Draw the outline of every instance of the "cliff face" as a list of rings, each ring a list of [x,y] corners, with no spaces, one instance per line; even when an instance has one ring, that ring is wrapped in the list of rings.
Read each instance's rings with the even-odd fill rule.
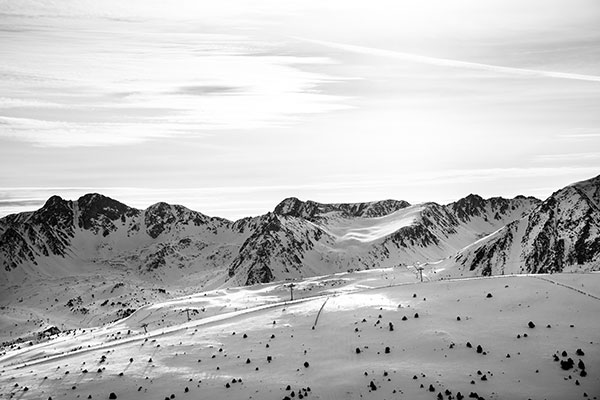
[[[597,177],[590,180],[577,183],[566,187],[554,193],[531,212],[522,218],[508,225],[493,235],[463,251],[455,258],[459,265],[477,274],[486,275],[501,273],[544,273],[578,269],[600,269],[600,211],[598,204],[600,189],[600,179]]]

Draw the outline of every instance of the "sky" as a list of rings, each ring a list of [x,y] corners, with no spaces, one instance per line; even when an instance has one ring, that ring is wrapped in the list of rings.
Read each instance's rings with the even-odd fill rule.
[[[474,192],[484,197],[530,195],[543,199],[568,184],[600,175],[600,3],[596,0],[406,0],[340,1],[225,0],[216,2],[185,0],[105,0],[0,0],[0,216],[38,208],[54,193],[71,200],[90,192],[98,192],[140,209],[160,201],[180,204],[208,215],[234,219],[266,213],[287,196],[324,202],[353,202],[394,199],[415,203],[430,201],[446,204]]]

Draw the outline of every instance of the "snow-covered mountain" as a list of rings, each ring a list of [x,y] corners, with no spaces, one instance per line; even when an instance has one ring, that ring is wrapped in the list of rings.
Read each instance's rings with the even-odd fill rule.
[[[510,199],[494,198],[485,200],[474,194],[446,206],[433,203],[411,205],[407,202],[389,200],[378,202],[351,204],[321,204],[311,201],[303,202],[295,198],[286,199],[276,207],[274,213],[268,215],[269,222],[251,236],[229,268],[229,275],[239,285],[291,278],[298,279],[304,277],[360,268],[364,269],[413,264],[417,262],[435,261],[448,257],[469,244],[511,222],[521,218],[539,203],[538,199],[521,197]]]
[[[241,223],[237,225],[223,219],[209,217],[181,206],[157,203],[144,210],[138,210],[99,194],[88,194],[75,201],[64,200],[57,196],[51,197],[42,208],[34,212],[10,215],[0,221],[0,257],[3,281],[16,283],[32,277],[55,277],[75,275],[88,271],[90,266],[94,269],[106,267],[123,268],[134,274],[151,275],[156,271],[164,279],[176,279],[190,272],[195,272],[228,263],[243,241],[246,224]]]
[[[461,272],[466,275],[495,275],[509,273],[545,273],[578,270],[600,270],[600,176],[591,179],[572,184],[554,193],[547,199],[522,218],[510,223],[491,235],[467,247],[453,258],[452,262],[457,263]]]
[[[265,215],[233,221],[207,216],[178,205],[157,203],[144,210],[136,209],[99,194],[88,194],[74,201],[52,197],[37,211],[11,215],[0,219],[0,304],[4,311],[0,325],[17,326],[26,333],[53,320],[65,321],[66,326],[90,326],[116,320],[147,304],[204,290],[304,278],[361,269],[400,267],[413,274],[415,264],[426,266],[426,278],[499,274],[511,272],[538,272],[600,269],[599,209],[600,177],[563,188],[543,202],[530,197],[484,199],[474,194],[450,204],[425,203],[412,205],[404,201],[390,200],[349,204],[324,204],[287,198]]]
[[[598,269],[599,240],[599,177],[561,189],[543,202],[530,197],[484,199],[472,194],[451,204],[426,203],[411,205],[405,201],[389,200],[361,203],[325,204],[293,198],[285,199],[267,214],[234,222],[204,215],[181,206],[157,203],[144,210],[135,209],[99,194],[88,194],[73,202],[53,196],[38,211],[11,215],[0,220],[0,257],[2,282],[14,284],[36,278],[82,275],[115,270],[142,281],[184,286],[193,283],[202,287],[235,286],[289,279],[295,279],[349,270],[442,262],[449,272],[487,275],[491,273],[561,271],[566,268]]]
[[[144,210],[138,210],[99,194],[88,194],[73,202],[53,196],[38,211],[12,215],[0,220],[0,250],[3,282],[18,283],[33,278],[72,276],[107,269],[117,269],[144,280],[156,280],[167,283],[190,282],[190,275],[195,276],[201,285],[234,286],[319,275],[351,269],[390,266],[438,260],[449,256],[478,239],[525,215],[540,202],[532,198],[518,197],[514,199],[493,198],[486,200],[474,194],[449,205],[430,203],[411,205],[404,201],[387,200],[376,202],[348,204],[323,204],[291,198],[282,201],[272,213],[235,222],[207,216],[178,205],[157,203]]]

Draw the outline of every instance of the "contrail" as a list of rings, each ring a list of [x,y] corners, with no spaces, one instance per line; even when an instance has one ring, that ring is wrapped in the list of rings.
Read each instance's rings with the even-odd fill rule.
[[[596,82],[600,82],[600,76],[560,72],[529,69],[502,66],[472,62],[418,55],[414,54],[382,49],[339,43],[298,37],[294,37],[294,39],[313,43],[329,47],[341,49],[351,52],[398,59],[432,65],[462,68],[495,72],[517,75],[555,78]]]

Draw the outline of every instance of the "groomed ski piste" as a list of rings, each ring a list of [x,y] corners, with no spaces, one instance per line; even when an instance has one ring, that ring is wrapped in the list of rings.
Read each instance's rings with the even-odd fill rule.
[[[431,268],[424,271],[425,282],[416,279],[414,268],[387,268],[336,274],[293,281],[282,282],[204,292],[142,307],[127,318],[105,326],[65,332],[42,342],[4,349],[0,358],[0,398],[31,399],[287,399],[451,399],[470,398],[501,399],[591,399],[600,397],[600,336],[597,329],[600,306],[600,274],[509,275],[485,278],[435,279]]]

